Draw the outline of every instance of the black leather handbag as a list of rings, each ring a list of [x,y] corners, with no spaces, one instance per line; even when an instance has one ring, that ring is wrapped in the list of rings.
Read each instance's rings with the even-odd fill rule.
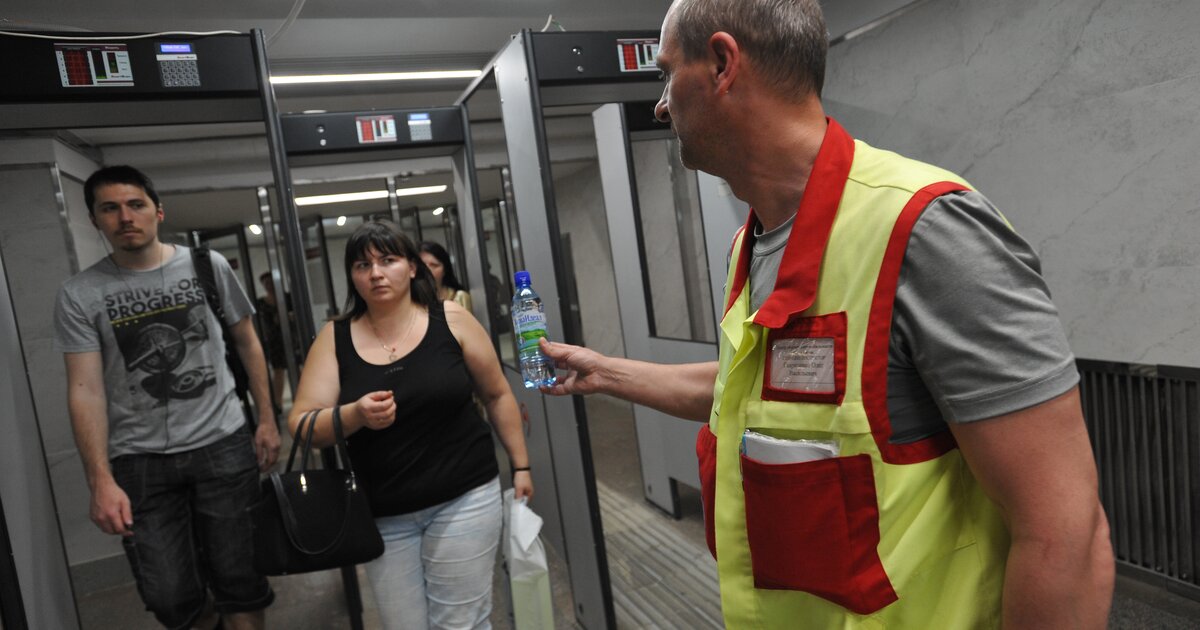
[[[332,421],[342,468],[308,469],[312,437],[318,411],[307,412],[298,425],[285,472],[272,474],[262,481],[262,495],[259,503],[250,508],[253,525],[254,568],[263,575],[280,575],[318,571],[367,562],[382,555],[384,546],[363,491],[357,486],[343,435],[339,408],[334,405]],[[304,443],[299,470],[292,470],[301,434]]]

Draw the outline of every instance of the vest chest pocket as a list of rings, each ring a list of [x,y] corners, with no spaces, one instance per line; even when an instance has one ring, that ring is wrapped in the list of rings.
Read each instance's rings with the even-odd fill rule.
[[[846,345],[847,317],[844,311],[821,316],[794,318],[781,328],[769,330],[768,335],[761,396],[763,400],[790,402],[810,402],[840,405],[845,394],[847,349]]]
[[[879,543],[879,516],[870,455],[859,455],[788,464],[766,464],[742,455],[741,462],[745,500],[747,532],[756,589],[803,591],[826,599],[859,614],[871,614],[898,599],[876,551]]]

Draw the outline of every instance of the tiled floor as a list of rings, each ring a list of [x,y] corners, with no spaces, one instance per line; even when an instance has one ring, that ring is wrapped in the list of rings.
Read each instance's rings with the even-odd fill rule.
[[[643,500],[632,422],[625,403],[595,397],[587,401],[590,429],[618,628],[721,628],[714,566],[704,543],[698,493],[681,486],[682,519],[676,521]],[[278,599],[268,612],[269,628],[303,629],[349,628],[340,577],[336,571],[272,579]],[[1118,582],[1109,628],[1113,630],[1176,630],[1200,628],[1200,603],[1123,577]],[[157,628],[152,617],[143,611],[132,583],[81,597],[78,603],[84,630],[135,630]],[[548,549],[557,628],[576,628],[565,564],[553,549]],[[492,626],[501,630],[510,628],[508,598],[503,570],[497,562]],[[380,629],[372,593],[362,578],[365,629]]]

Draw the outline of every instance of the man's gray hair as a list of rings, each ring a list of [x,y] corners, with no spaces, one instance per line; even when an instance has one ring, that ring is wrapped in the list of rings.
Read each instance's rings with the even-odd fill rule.
[[[681,0],[675,8],[674,35],[685,58],[691,60],[705,56],[710,36],[719,31],[729,32],[767,81],[775,84],[782,93],[800,98],[812,93],[820,96],[823,85],[828,35],[818,0]]]

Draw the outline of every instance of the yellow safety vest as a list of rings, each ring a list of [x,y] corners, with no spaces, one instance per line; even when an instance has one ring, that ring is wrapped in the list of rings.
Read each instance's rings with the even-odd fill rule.
[[[831,119],[785,250],[774,290],[758,311],[751,314],[747,284],[754,212],[734,242],[721,329],[720,364],[710,421],[697,440],[709,543],[717,559],[725,621],[729,628],[983,628],[999,626],[1002,586],[1009,539],[996,507],[981,491],[948,431],[915,443],[891,445],[886,396],[887,358],[895,287],[911,228],[927,204],[939,195],[968,187],[954,174],[857,142]],[[743,457],[740,448],[745,430],[781,438],[832,441],[841,449],[837,457],[799,463],[766,464]]]

